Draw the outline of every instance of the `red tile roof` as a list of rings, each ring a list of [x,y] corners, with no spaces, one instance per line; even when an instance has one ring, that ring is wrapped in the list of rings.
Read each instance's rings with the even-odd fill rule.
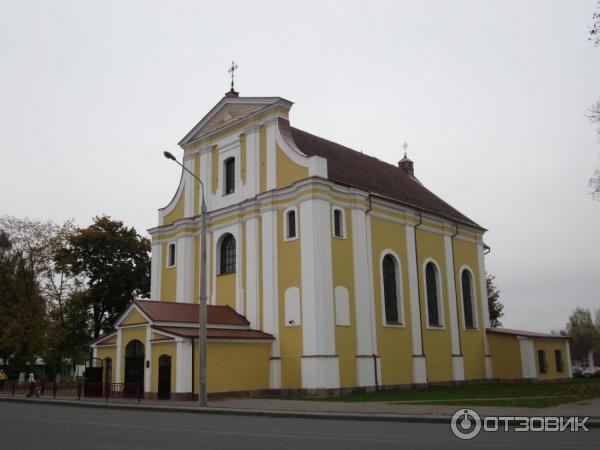
[[[483,230],[481,226],[458,211],[427,189],[417,180],[395,165],[389,164],[378,159],[333,142],[292,127],[287,120],[279,118],[279,126],[283,137],[292,145],[308,156],[318,155],[327,159],[327,165],[328,179],[336,183],[368,191],[374,196],[411,207],[424,212],[430,213]]]
[[[231,339],[247,339],[270,340],[274,339],[272,335],[256,330],[223,329],[213,328],[207,328],[207,337],[212,339],[216,338]],[[154,330],[158,331],[162,331],[184,337],[198,337],[199,333],[198,328],[182,327],[153,327]]]
[[[520,336],[529,337],[550,338],[559,339],[570,339],[569,336],[556,335],[544,333],[535,332],[519,330],[510,329],[494,327],[492,328],[487,328],[487,332],[495,333],[500,334]]]
[[[192,323],[197,323],[199,319],[199,305],[191,303],[181,303],[158,301],[136,300],[133,302],[151,319],[156,322],[169,322]],[[207,322],[210,324],[249,326],[249,323],[247,319],[228,306],[207,305]]]

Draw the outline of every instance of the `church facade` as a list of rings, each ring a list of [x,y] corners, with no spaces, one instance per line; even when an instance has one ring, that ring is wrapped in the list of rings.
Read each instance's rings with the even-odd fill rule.
[[[104,381],[120,383],[141,382],[148,396],[186,398],[198,393],[198,300],[200,283],[206,283],[208,294],[208,393],[268,390],[315,390],[404,385],[503,378],[559,378],[571,376],[568,340],[548,335],[490,328],[484,262],[484,228],[433,194],[416,178],[412,161],[405,157],[395,166],[292,127],[288,119],[292,103],[280,97],[240,97],[231,90],[180,142],[184,166],[203,181],[208,212],[207,278],[200,280],[200,184],[184,170],[173,200],[158,212],[158,226],[149,230],[152,238],[151,301],[136,300],[117,322],[115,331],[94,343],[95,356],[104,362]]]

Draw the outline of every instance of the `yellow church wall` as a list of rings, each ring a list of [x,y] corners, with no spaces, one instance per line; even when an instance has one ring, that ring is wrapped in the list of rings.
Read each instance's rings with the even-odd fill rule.
[[[477,251],[477,245],[473,243],[454,238],[453,242],[454,248],[455,281],[457,302],[457,314],[459,327],[461,350],[463,356],[465,379],[481,379],[485,378],[484,326],[483,313],[481,305],[481,293],[479,281],[479,275]],[[471,270],[473,278],[473,301],[475,305],[474,311],[477,315],[476,324],[478,328],[474,329],[465,329],[464,324],[464,305],[463,300],[461,275],[460,268],[466,265]]]
[[[117,336],[115,335],[111,337],[102,341],[100,344],[100,345],[115,344],[116,344],[117,338]]]
[[[537,380],[546,380],[566,378],[569,377],[566,347],[568,344],[568,340],[558,339],[552,339],[534,338],[534,353],[537,375]],[[547,370],[546,373],[541,373],[539,368],[538,351],[545,351],[546,366]],[[556,350],[560,351],[563,364],[562,372],[557,371],[555,356],[555,352]]]
[[[300,239],[285,241],[284,237],[285,211],[279,210],[277,214],[278,254],[279,327],[282,388],[301,388],[301,358],[303,350],[302,341],[302,326],[289,326],[285,321],[285,292],[288,288],[295,287],[299,289],[301,299],[301,264]],[[300,219],[297,217],[298,224]]]
[[[373,277],[377,342],[378,352],[381,358],[381,375],[383,384],[408,384],[413,382],[411,325],[410,320],[410,303],[407,267],[407,259],[405,226],[375,217],[371,217],[371,232],[373,263]],[[402,287],[402,297],[404,326],[389,326],[384,324],[384,316],[382,302],[381,273],[380,261],[382,252],[388,248],[399,256],[400,276]]]
[[[257,342],[237,341],[223,342],[209,341],[207,347],[208,372],[207,377],[207,392],[212,393],[269,389],[269,364],[271,348],[271,341],[261,341]],[[198,394],[199,370],[197,343],[195,341],[193,354],[194,374],[194,393]]]
[[[111,347],[102,347],[97,349],[97,357],[103,361],[103,364],[105,364],[105,359],[109,357],[112,361],[112,375],[110,380],[105,379],[106,372],[106,368],[107,367],[103,366],[103,382],[108,383],[115,382],[116,359],[116,346]]]
[[[122,339],[121,362],[121,380],[124,380],[125,370],[125,360],[126,348],[129,342],[134,340],[138,340],[145,345],[146,341],[146,326],[139,326],[141,327],[122,328]],[[145,347],[145,358],[149,358],[148,357],[147,349]],[[113,370],[116,370],[116,363],[113,363]]]
[[[495,333],[488,333],[488,339],[492,364],[492,370],[494,378],[503,379],[518,379],[522,378],[522,369],[520,347],[519,341],[515,336],[507,335],[503,335]]]
[[[162,255],[161,270],[162,274],[161,279],[161,301],[175,301],[176,297],[176,282],[177,276],[176,272],[177,268],[176,267],[167,267],[168,247],[168,243],[162,244]]]
[[[247,138],[245,134],[241,133],[240,136],[240,173],[242,184],[245,185],[246,183],[247,163],[246,146],[246,142]]]
[[[184,216],[185,192],[183,189],[178,199],[176,205],[172,211],[164,216],[164,225],[168,225],[179,219],[182,219]]]
[[[217,305],[227,305],[235,310],[236,302],[236,273],[229,274],[221,274],[217,275],[216,280],[216,301]],[[239,268],[239,264],[236,264],[236,269]]]
[[[277,188],[282,188],[290,185],[294,182],[308,177],[308,168],[300,166],[294,162],[283,152],[278,145],[276,149],[277,184]]]
[[[452,368],[451,357],[452,353],[448,294],[447,289],[446,271],[444,247],[444,239],[442,235],[417,229],[416,234],[416,240],[418,259],[418,265],[421,301],[421,317],[423,333],[423,342],[427,363],[427,379],[431,382],[452,380]],[[424,261],[428,258],[433,258],[437,264],[439,271],[439,278],[441,289],[441,299],[443,307],[443,328],[427,328],[427,305],[425,287]]]
[[[263,320],[263,282],[262,245],[262,217],[259,216],[258,221],[258,259],[260,263],[258,265],[258,292],[259,296],[258,301],[258,313],[257,328],[262,330]]]
[[[341,285],[348,290],[350,326],[335,325],[336,350],[339,360],[340,383],[342,387],[353,387],[357,385],[356,364],[356,324],[353,258],[353,226],[351,218],[351,210],[342,207],[346,229],[346,234],[345,238],[332,237],[332,248],[333,282],[334,288]],[[334,300],[334,310],[336,305]]]
[[[151,393],[158,393],[159,358],[163,355],[167,355],[171,357],[171,392],[175,392],[176,374],[177,363],[176,356],[177,355],[175,342],[153,342],[152,345],[151,374]],[[148,359],[148,355],[146,355],[146,359]],[[190,372],[189,376],[191,376]]]
[[[132,325],[136,324],[147,323],[147,320],[135,309],[133,309],[128,315],[122,323],[122,325]]]
[[[260,175],[259,186],[259,192],[261,193],[266,191],[266,129],[264,126],[260,126],[259,131],[259,160],[260,164],[259,171]]]

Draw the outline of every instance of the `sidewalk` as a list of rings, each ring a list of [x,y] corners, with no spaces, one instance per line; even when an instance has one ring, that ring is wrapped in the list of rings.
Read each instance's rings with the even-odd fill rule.
[[[21,396],[14,397],[0,394],[0,401],[32,402],[93,407],[123,408],[141,410],[153,410],[196,413],[250,415],[277,417],[303,417],[308,418],[385,421],[425,422],[448,423],[453,413],[460,408],[454,405],[397,404],[368,402],[345,402],[290,400],[253,398],[211,400],[207,408],[200,408],[195,402],[185,401],[143,400],[139,403],[134,399],[111,399],[107,402],[101,398],[87,398],[79,400],[75,397],[57,397],[56,401],[49,397],[42,397],[38,399],[32,399]],[[592,423],[600,425],[600,398],[586,401],[546,408],[473,407],[481,416],[589,416]]]

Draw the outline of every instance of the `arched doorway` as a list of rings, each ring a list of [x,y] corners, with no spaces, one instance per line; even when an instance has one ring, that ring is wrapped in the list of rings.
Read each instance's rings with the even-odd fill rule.
[[[159,357],[158,380],[158,398],[167,400],[170,399],[171,387],[171,357],[168,355],[162,355]]]
[[[145,357],[144,348],[144,344],[138,340],[132,340],[127,344],[125,354],[125,394],[135,396],[138,392],[138,385],[140,394],[143,390],[144,376],[144,361]]]

